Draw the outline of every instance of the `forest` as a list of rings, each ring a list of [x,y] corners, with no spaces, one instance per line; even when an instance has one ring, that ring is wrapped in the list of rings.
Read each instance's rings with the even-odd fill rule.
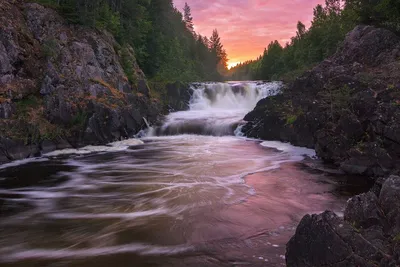
[[[149,79],[155,81],[190,81],[221,80],[227,69],[227,55],[220,38],[217,30],[213,31],[211,37],[201,36],[195,32],[190,6],[186,4],[182,13],[174,7],[172,0],[34,0],[40,3],[57,9],[66,18],[69,23],[84,25],[111,32],[121,47],[130,46],[134,48],[136,58],[139,65]]]
[[[174,7],[172,0],[34,0],[41,3],[58,9],[70,23],[80,24],[111,32],[121,46],[133,46],[138,64],[149,79],[155,81],[168,81],[245,80],[291,80],[306,70],[333,54],[343,40],[346,34],[358,24],[365,24],[384,27],[396,32],[400,32],[400,0],[326,0],[325,5],[318,5],[314,8],[311,26],[307,29],[304,23],[298,21],[296,35],[292,37],[290,42],[283,45],[276,40],[271,42],[257,59],[241,63],[229,70],[227,68],[227,54],[216,29],[209,38],[195,33],[191,7],[187,3],[182,13]]]
[[[296,34],[291,40],[283,46],[276,40],[271,42],[264,51],[257,59],[241,63],[229,70],[227,79],[236,80],[285,80],[289,81],[296,77],[303,72],[333,54],[344,39],[346,34],[358,24],[364,24],[387,28],[398,33],[400,32],[400,1],[396,0],[326,0],[325,5],[317,5],[313,11],[313,19],[308,30],[302,22],[298,22]]]

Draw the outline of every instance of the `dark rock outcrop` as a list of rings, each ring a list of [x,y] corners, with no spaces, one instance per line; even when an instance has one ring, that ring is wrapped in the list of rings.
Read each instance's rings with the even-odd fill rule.
[[[328,211],[319,215],[306,215],[302,220],[296,231],[295,236],[288,242],[286,257],[288,267],[314,267],[329,266],[333,267],[346,266],[400,266],[400,176],[391,176],[384,181],[383,185],[377,184],[381,189],[372,191],[349,199],[343,219]]]
[[[163,91],[168,99],[164,101],[157,98],[150,88],[143,73],[137,64],[132,47],[119,45],[109,33],[76,25],[70,25],[54,10],[35,3],[21,0],[2,0],[0,6],[0,162],[39,155],[43,151],[64,147],[77,147],[85,145],[103,144],[120,139],[131,137],[146,126],[146,122],[153,123],[158,120],[158,116],[166,112],[168,106],[177,109],[184,109],[185,105],[176,98],[190,99],[189,89],[180,84],[164,85]]]
[[[189,103],[192,96],[193,91],[191,88],[192,84],[187,83],[183,82],[170,82],[166,83],[160,82],[152,82],[151,87],[157,95],[157,99],[161,102],[165,113],[170,113],[168,112],[187,110],[189,107]]]
[[[372,176],[378,177],[398,172],[400,162],[400,37],[387,30],[366,26],[358,26],[348,34],[343,44],[334,55],[300,77],[292,84],[283,90],[283,94],[261,100],[255,109],[244,118],[248,123],[242,129],[247,136],[271,140],[278,140],[316,149],[317,155],[324,160],[335,164],[348,173]]]

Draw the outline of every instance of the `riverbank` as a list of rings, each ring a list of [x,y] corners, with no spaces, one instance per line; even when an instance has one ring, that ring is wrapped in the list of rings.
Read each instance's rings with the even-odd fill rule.
[[[256,108],[244,118],[248,123],[242,130],[247,136],[269,140],[277,140],[316,149],[317,155],[323,160],[334,164],[347,173],[379,177],[397,172],[400,160],[400,104],[400,63],[398,59],[400,55],[400,37],[389,31],[368,26],[359,26],[347,35],[346,39],[337,53],[300,77],[296,81],[285,88],[283,94],[268,98],[259,102]]]
[[[303,219],[287,248],[287,266],[393,266],[400,263],[397,253],[399,231],[396,205],[388,206],[388,197],[393,204],[398,202],[400,192],[396,189],[400,178],[395,175],[400,173],[400,50],[400,37],[388,30],[366,26],[358,26],[346,36],[345,40],[336,53],[297,79],[291,84],[287,85],[282,94],[267,98],[259,102],[256,108],[245,117],[247,123],[242,130],[247,136],[269,140],[278,140],[315,149],[318,156],[323,160],[334,165],[344,173],[369,177],[377,182],[372,192],[355,197],[348,203],[344,220],[331,213],[309,216]],[[382,185],[385,189],[384,193],[380,193]]]
[[[163,115],[173,110],[186,109],[190,98],[190,89],[186,83],[149,83],[136,61],[134,49],[128,45],[122,47],[108,32],[69,23],[53,9],[27,1],[4,0],[0,5],[0,163],[37,156],[57,149],[74,148],[90,145],[101,145],[132,137],[150,123],[154,123]]]

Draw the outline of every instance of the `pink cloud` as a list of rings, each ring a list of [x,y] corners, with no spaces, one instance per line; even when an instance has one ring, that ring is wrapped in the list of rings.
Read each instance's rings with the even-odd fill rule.
[[[283,44],[295,35],[297,22],[301,21],[308,26],[313,16],[313,8],[318,4],[323,4],[325,0],[200,0],[174,0],[175,6],[181,11],[186,1],[191,7],[196,31],[203,35],[210,36],[214,28],[218,29],[221,39],[228,54],[231,63],[254,59],[261,54],[266,46],[273,40],[278,40]]]

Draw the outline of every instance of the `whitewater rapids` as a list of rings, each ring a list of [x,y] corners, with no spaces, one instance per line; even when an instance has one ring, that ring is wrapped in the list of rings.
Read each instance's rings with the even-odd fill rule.
[[[268,83],[258,82],[243,82],[241,83],[233,82],[227,83],[207,83],[193,84],[191,88],[192,90],[192,97],[189,104],[189,110],[171,113],[166,117],[162,126],[156,127],[149,132],[150,136],[176,135],[183,134],[191,134],[221,136],[232,135],[240,135],[238,128],[243,122],[244,116],[250,111],[255,108],[256,104],[262,99],[279,93],[282,85],[280,82],[272,82]]]

